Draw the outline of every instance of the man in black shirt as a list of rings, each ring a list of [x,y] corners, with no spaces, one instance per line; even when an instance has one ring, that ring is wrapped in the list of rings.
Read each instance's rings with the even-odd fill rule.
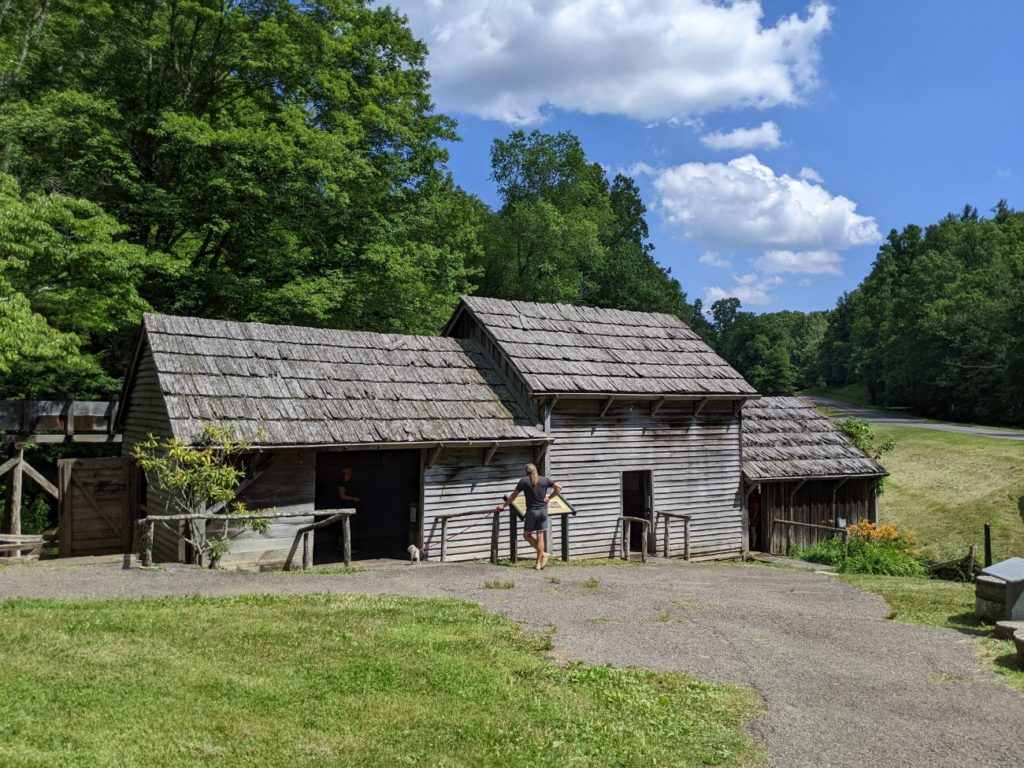
[[[547,502],[562,491],[562,486],[548,477],[541,476],[533,463],[525,465],[526,476],[520,479],[513,494],[507,498],[506,503],[496,506],[496,513],[510,507],[521,492],[524,496],[527,509],[524,525],[524,539],[538,552],[534,568],[539,571],[547,565],[548,556],[545,551],[545,538],[548,521]]]

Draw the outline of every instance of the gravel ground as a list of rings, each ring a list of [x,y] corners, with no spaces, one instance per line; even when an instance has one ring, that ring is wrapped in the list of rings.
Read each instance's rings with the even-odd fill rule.
[[[1024,699],[984,666],[970,637],[955,631],[905,625],[885,620],[888,610],[883,600],[823,575],[768,567],[715,564],[660,563],[647,566],[554,567],[542,573],[480,564],[392,566],[349,575],[208,573],[174,565],[162,571],[123,571],[116,565],[61,566],[44,564],[0,569],[0,599],[15,597],[101,598],[182,595],[294,594],[339,592],[451,597],[474,601],[537,630],[553,627],[556,652],[563,659],[687,672],[705,681],[741,683],[753,687],[766,701],[766,715],[751,726],[767,746],[771,766],[1024,766]],[[484,589],[485,580],[513,581],[513,590]]]

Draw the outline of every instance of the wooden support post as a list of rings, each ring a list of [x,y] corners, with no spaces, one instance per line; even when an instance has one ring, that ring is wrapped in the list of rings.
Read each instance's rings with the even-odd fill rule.
[[[562,535],[561,544],[561,557],[564,562],[569,562],[569,531],[570,527],[568,514],[563,514],[562,516],[561,531]]]
[[[154,545],[155,524],[153,520],[149,519],[142,519],[139,523],[141,527],[139,559],[140,566],[145,567],[151,567],[153,562],[152,555],[153,543]]]
[[[495,565],[498,563],[499,538],[500,518],[500,513],[495,512],[492,515],[490,562]]]
[[[683,516],[684,526],[684,561],[690,561],[690,515]]]
[[[600,411],[600,417],[604,417],[612,406],[615,401],[615,397],[609,397],[603,404]]]
[[[16,462],[9,472],[7,499],[5,532],[14,535],[21,535],[21,510],[23,481],[24,449],[19,443],[16,447]]]
[[[663,530],[662,553],[664,558],[667,559],[670,557],[670,519],[667,515],[663,517]]]
[[[650,414],[651,417],[654,417],[663,406],[666,401],[666,397],[661,397],[652,403]]]
[[[694,410],[692,415],[692,419],[696,419],[710,400],[707,398],[703,398],[695,403]]]
[[[518,517],[515,508],[511,506],[509,508],[509,523],[510,545],[510,559],[513,564],[517,562],[518,532]]]
[[[431,468],[439,457],[443,449],[443,444],[438,444],[428,455],[426,466]]]
[[[629,548],[631,533],[631,522],[623,518],[622,525],[622,540],[621,540],[623,560],[629,561],[630,548]]]
[[[447,531],[448,517],[441,517],[441,547],[440,562],[446,562],[447,548]]]
[[[988,567],[992,565],[991,531],[990,524],[986,523],[985,522],[983,531],[984,535],[983,546],[984,544],[984,567]]]
[[[307,570],[311,567],[313,559],[310,538],[310,532],[308,531],[303,534],[303,539],[302,544],[303,548],[302,559],[302,570]]]
[[[847,529],[843,529],[842,536],[843,534],[844,559],[848,558],[849,546],[849,533]]]
[[[343,557],[345,566],[347,567],[351,565],[351,533],[350,516],[346,515],[343,519],[342,523],[343,529]]]
[[[648,528],[647,524],[641,524],[642,532],[641,561],[642,563],[646,563],[647,549],[648,532]]]
[[[972,578],[976,559],[976,545],[972,544],[969,548],[965,571],[968,578]]]
[[[499,445],[496,441],[486,450],[484,455],[483,466],[488,466],[493,458],[498,449]]]

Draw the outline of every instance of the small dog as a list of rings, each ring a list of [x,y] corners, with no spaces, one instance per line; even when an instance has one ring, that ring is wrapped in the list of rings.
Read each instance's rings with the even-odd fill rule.
[[[410,545],[407,549],[410,556],[411,563],[419,563],[421,551],[414,545]]]

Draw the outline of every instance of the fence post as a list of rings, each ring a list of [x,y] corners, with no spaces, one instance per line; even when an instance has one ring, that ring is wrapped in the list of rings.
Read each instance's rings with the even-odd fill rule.
[[[350,515],[346,515],[343,519],[343,553],[344,563],[346,567],[351,566],[351,538]]]
[[[792,526],[788,525],[785,525],[786,551],[785,553],[787,557],[790,555],[791,545],[791,536]]]
[[[514,565],[517,561],[517,553],[518,531],[516,510],[510,504],[509,509],[510,559]]]
[[[441,549],[440,562],[446,562],[447,546],[447,529],[448,517],[441,517]]]
[[[844,528],[843,533],[844,559],[848,558],[849,540],[849,534],[848,530]]]
[[[688,515],[683,517],[684,525],[684,561],[690,561],[690,516]]]
[[[561,530],[562,534],[561,547],[561,556],[564,563],[569,561],[569,514],[563,514]]]
[[[622,547],[622,554],[623,560],[628,561],[629,559],[630,551],[631,527],[632,529],[631,521],[624,519],[622,521],[622,539],[621,543]]]
[[[663,556],[667,560],[670,556],[670,519],[666,514],[663,518],[663,540],[662,544]]]
[[[309,532],[305,532],[303,535],[302,570],[306,570],[310,567],[312,559],[311,555],[309,537]]]
[[[984,525],[984,559],[985,567],[988,567],[992,565],[991,532],[990,524],[986,523]]]
[[[649,533],[648,529],[649,523],[646,522],[641,524],[642,532],[641,561],[642,563],[646,563],[647,543],[649,537]]]
[[[499,534],[500,520],[498,511],[492,514],[491,541],[491,555],[490,559],[491,563],[496,565],[498,561],[499,539]]]

